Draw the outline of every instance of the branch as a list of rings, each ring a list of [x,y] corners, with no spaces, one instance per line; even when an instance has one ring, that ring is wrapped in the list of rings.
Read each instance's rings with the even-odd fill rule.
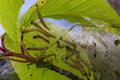
[[[44,67],[54,71],[58,73],[67,77],[72,80],[83,80],[83,79],[76,75],[71,72],[68,71],[60,68],[48,62],[37,61],[35,64],[36,64],[37,68],[40,68],[44,66]]]

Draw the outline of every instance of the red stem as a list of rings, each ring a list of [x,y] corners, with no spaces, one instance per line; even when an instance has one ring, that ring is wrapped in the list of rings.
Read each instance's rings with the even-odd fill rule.
[[[25,63],[30,62],[26,60],[19,60],[11,58],[4,56],[5,59],[11,60],[16,62],[20,62]]]
[[[5,49],[2,47],[0,47],[0,50],[3,52],[5,52]]]
[[[7,52],[3,54],[1,54],[5,57],[10,56],[8,57],[12,56],[19,57],[27,60],[28,61],[32,61],[33,62],[37,60],[34,58],[35,57],[25,55],[25,54],[14,53],[14,52],[9,51]]]

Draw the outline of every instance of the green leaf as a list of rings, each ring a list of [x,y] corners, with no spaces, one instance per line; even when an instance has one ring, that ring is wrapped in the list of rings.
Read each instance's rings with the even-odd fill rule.
[[[16,62],[12,62],[12,64],[15,70],[19,76],[21,80],[41,80],[39,79],[48,80],[70,80],[70,79],[64,76],[59,74],[59,73],[54,72],[56,71],[49,70],[43,67],[41,68],[37,68],[35,64],[30,65],[29,68],[27,65],[30,63],[22,63]],[[66,48],[57,48],[57,44],[56,43],[48,49],[46,55],[49,54],[53,53],[57,56],[56,57],[55,59],[54,56],[52,56],[49,58],[48,59],[52,60],[52,63],[57,66],[65,70],[67,70],[85,79],[87,79],[86,76],[83,76],[80,71],[72,67],[71,67],[60,59],[64,57],[65,57],[67,52],[65,49]],[[24,34],[24,44],[26,48],[33,47],[42,47],[49,46],[49,44],[48,44],[44,41],[40,39],[33,39],[33,36],[41,33],[35,32],[30,32],[32,33],[28,33]],[[6,47],[11,50],[16,52],[20,52],[20,47],[18,45],[16,46],[17,43],[13,41],[13,40],[8,37],[10,36],[6,36],[5,41]],[[56,28],[56,26],[52,24],[46,24],[49,25],[50,31],[53,34],[57,37],[58,37],[66,31],[60,28]],[[35,56],[40,54],[40,51],[29,51],[32,56]],[[54,43],[56,40],[57,39],[49,38],[50,43]],[[86,60],[84,51],[80,53],[82,54],[82,58]],[[92,80],[93,78],[93,74],[91,73],[90,79]],[[73,39],[69,37],[68,40],[72,40]],[[88,61],[89,60],[85,61],[88,62]],[[9,41],[10,43],[7,42]],[[40,63],[39,65],[41,65]],[[87,68],[86,70],[88,70]]]
[[[44,18],[47,17],[47,18],[49,17],[57,19],[59,19],[63,18],[73,22],[87,23],[88,22],[87,19],[91,19],[91,18],[96,20],[103,21],[110,23],[112,25],[119,26],[120,24],[120,19],[118,15],[114,11],[105,1],[105,0],[66,0],[40,0],[38,1],[38,5],[40,5],[40,7],[41,13]],[[45,72],[44,76],[42,76],[44,69],[40,68],[36,68],[36,66],[34,65],[29,66],[30,68],[27,67],[27,64],[23,63],[19,63],[13,62],[12,63],[21,80],[37,80],[41,79],[46,80],[48,79],[53,80],[67,80],[69,79],[64,76],[62,76],[57,73],[53,71],[51,71]],[[66,56],[66,50],[62,49],[56,47],[57,44],[55,44],[48,50],[47,54],[54,53],[57,55],[57,59],[52,58],[54,64],[66,70],[68,70],[82,77],[86,80],[86,76],[82,76],[82,74],[77,70],[73,68],[72,68],[62,61],[61,62],[61,57]],[[31,26],[30,23],[32,20],[36,20],[38,19],[36,11],[34,6],[32,6],[26,13],[23,17],[21,21],[20,20],[20,25],[21,29],[23,29],[29,26]],[[15,34],[19,32],[18,27],[17,18],[18,20],[18,15],[16,15],[15,20],[13,17],[9,17],[13,19],[7,19],[2,16],[0,16],[0,20],[3,26],[3,22],[5,26],[5,20],[7,20],[6,23],[9,20],[11,20],[9,24],[11,24],[8,26],[12,26],[11,30],[13,27],[13,23],[16,27],[16,28],[11,31],[7,29],[7,27],[5,27],[7,32],[11,38],[16,40],[17,38],[18,40],[18,34]],[[24,43],[26,48],[30,47],[39,46],[44,46],[48,45],[45,43],[45,41],[34,40],[33,38],[34,34],[39,34],[37,33],[29,33],[24,36],[25,38]],[[10,39],[7,40],[6,41],[6,46],[14,51],[15,51],[19,52],[20,48],[19,47],[15,45],[17,43],[12,40],[11,40],[10,44],[9,42]],[[61,31],[60,30],[60,29],[53,27],[52,31],[54,31],[53,35],[57,35],[61,33],[63,32]],[[38,54],[38,56],[40,52],[34,52],[30,51],[31,55],[35,56],[35,54]],[[7,6],[11,6],[13,9],[14,11],[15,2],[13,7],[13,5],[8,5],[7,3]],[[54,42],[55,40],[50,38],[49,40],[50,42]],[[80,52],[82,54],[85,56],[87,55],[83,52]],[[93,80],[93,76],[92,74],[90,79]],[[16,21],[16,22],[15,25],[13,21]],[[43,3],[39,2],[39,1],[43,1]],[[5,2],[2,0],[1,3]],[[1,9],[0,14],[2,11]],[[12,9],[11,12],[13,13]],[[8,18],[10,15],[8,16],[7,14]],[[79,50],[83,51],[80,49],[79,49]],[[15,1],[18,2],[20,1]],[[51,26],[50,24],[49,27]],[[13,48],[10,47],[12,46]],[[57,61],[58,58],[58,63]],[[20,4],[22,4],[21,2]],[[4,8],[3,6],[2,8]],[[4,10],[3,12],[5,12]],[[2,15],[4,15],[3,13]],[[69,40],[71,40],[70,38]]]
[[[2,25],[2,26],[7,34],[14,40],[17,41],[19,41],[19,26],[18,21],[19,13],[21,6],[22,5],[24,0],[9,0],[11,1],[7,0],[0,0],[0,22]]]
[[[98,0],[100,1],[96,0],[39,0],[38,3],[40,5],[40,9],[41,13],[44,18],[46,17],[49,18],[47,17],[58,19],[62,19],[60,18],[66,19],[73,22],[78,22],[82,23],[87,21],[85,21],[86,17],[88,19],[92,19],[90,18],[103,21],[110,23],[113,26],[118,26],[116,27],[120,26],[120,18],[118,14],[110,7],[106,1],[107,0]],[[20,23],[20,24],[22,28],[27,26],[29,25],[31,20],[35,20],[38,19],[37,15],[34,4],[23,17]]]

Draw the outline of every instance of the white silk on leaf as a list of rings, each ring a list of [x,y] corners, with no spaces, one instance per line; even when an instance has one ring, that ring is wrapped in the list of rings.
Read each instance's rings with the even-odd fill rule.
[[[89,31],[83,30],[81,31],[75,31],[72,35],[76,40],[76,44],[79,46],[83,46],[83,48],[87,50],[87,55],[93,68],[92,68],[94,72],[94,74],[96,78],[96,80],[118,80],[118,76],[116,75],[120,74],[119,71],[120,73],[120,62],[119,64],[120,60],[120,45],[116,46],[114,42],[116,41],[114,40],[120,40],[120,36],[118,36],[109,32],[101,30],[95,30]],[[118,72],[117,74],[115,73]]]

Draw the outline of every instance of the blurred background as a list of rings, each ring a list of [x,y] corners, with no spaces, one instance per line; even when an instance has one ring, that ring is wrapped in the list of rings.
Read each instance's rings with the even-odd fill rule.
[[[117,12],[120,14],[120,0],[107,0],[110,4],[116,11]]]

